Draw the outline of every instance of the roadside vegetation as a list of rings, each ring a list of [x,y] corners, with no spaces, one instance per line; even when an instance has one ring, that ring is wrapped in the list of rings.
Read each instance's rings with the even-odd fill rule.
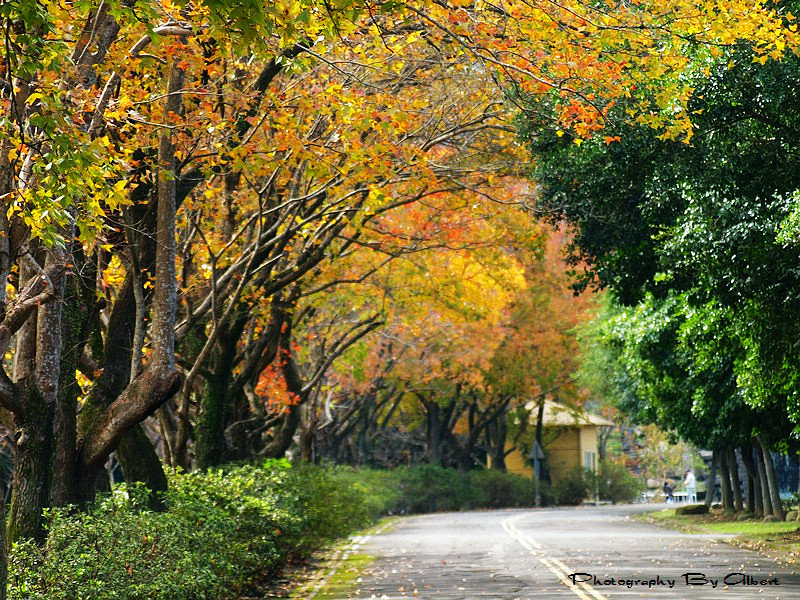
[[[757,518],[748,518],[744,515],[733,515],[720,509],[715,509],[706,514],[692,515],[679,515],[674,508],[660,511],[646,514],[639,518],[654,524],[679,530],[687,533],[706,534],[720,534],[721,538],[728,543],[764,553],[778,560],[791,564],[800,564],[800,521],[795,520],[785,521],[767,521]]]
[[[645,489],[644,480],[632,474],[622,465],[611,462],[601,461],[597,472],[588,471],[581,467],[574,468],[555,484],[546,499],[551,503],[562,505],[577,505],[586,500],[595,498],[615,504],[621,502],[632,502],[638,498]]]
[[[163,500],[168,510],[156,513],[148,508],[148,494],[141,485],[119,486],[110,494],[99,499],[88,511],[76,512],[64,508],[47,512],[48,543],[40,546],[26,540],[14,544],[9,566],[9,598],[59,600],[120,598],[178,600],[236,598],[251,581],[272,577],[285,563],[301,560],[319,547],[373,522],[380,515],[379,504],[366,502],[367,490],[356,486],[338,470],[309,467],[292,468],[287,461],[269,461],[259,466],[239,466],[202,473],[171,473],[169,491]]]

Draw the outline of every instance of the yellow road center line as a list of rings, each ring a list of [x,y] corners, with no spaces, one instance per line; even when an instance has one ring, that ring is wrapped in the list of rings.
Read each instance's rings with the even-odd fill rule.
[[[593,588],[584,582],[578,582],[574,584],[579,586],[587,592],[597,600],[606,600],[608,599]],[[567,578],[568,574],[574,572],[562,562],[558,559],[554,557],[549,557],[548,560],[550,560],[553,564],[561,569],[563,574]]]
[[[541,545],[532,538],[524,534],[516,528],[516,522],[528,515],[523,514],[505,520],[501,524],[504,530],[516,541],[521,545],[546,568],[557,577],[560,582],[582,600],[591,600],[591,596],[596,600],[609,600],[603,595],[590,586],[583,582],[574,583],[568,579],[569,568],[557,558],[543,556]]]

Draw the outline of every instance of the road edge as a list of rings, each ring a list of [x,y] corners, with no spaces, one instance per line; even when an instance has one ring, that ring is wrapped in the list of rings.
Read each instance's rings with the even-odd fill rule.
[[[343,543],[335,547],[322,563],[307,580],[293,591],[289,598],[293,600],[313,600],[324,591],[325,586],[336,576],[342,566],[347,560],[355,557],[358,549],[374,536],[383,533],[398,522],[399,517],[386,517],[373,526],[362,532],[351,536]],[[352,578],[357,578],[357,574],[353,573]]]

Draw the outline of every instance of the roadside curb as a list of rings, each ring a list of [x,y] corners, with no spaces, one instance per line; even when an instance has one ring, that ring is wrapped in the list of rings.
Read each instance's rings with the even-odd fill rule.
[[[313,600],[350,556],[373,536],[378,535],[395,523],[396,519],[391,518],[360,535],[351,536],[346,544],[337,549],[318,572],[292,594],[292,597],[301,598],[305,600]]]

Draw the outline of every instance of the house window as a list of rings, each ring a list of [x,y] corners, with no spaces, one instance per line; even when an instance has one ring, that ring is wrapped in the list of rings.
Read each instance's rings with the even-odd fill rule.
[[[595,471],[595,452],[586,451],[584,454],[585,466],[586,471]]]

